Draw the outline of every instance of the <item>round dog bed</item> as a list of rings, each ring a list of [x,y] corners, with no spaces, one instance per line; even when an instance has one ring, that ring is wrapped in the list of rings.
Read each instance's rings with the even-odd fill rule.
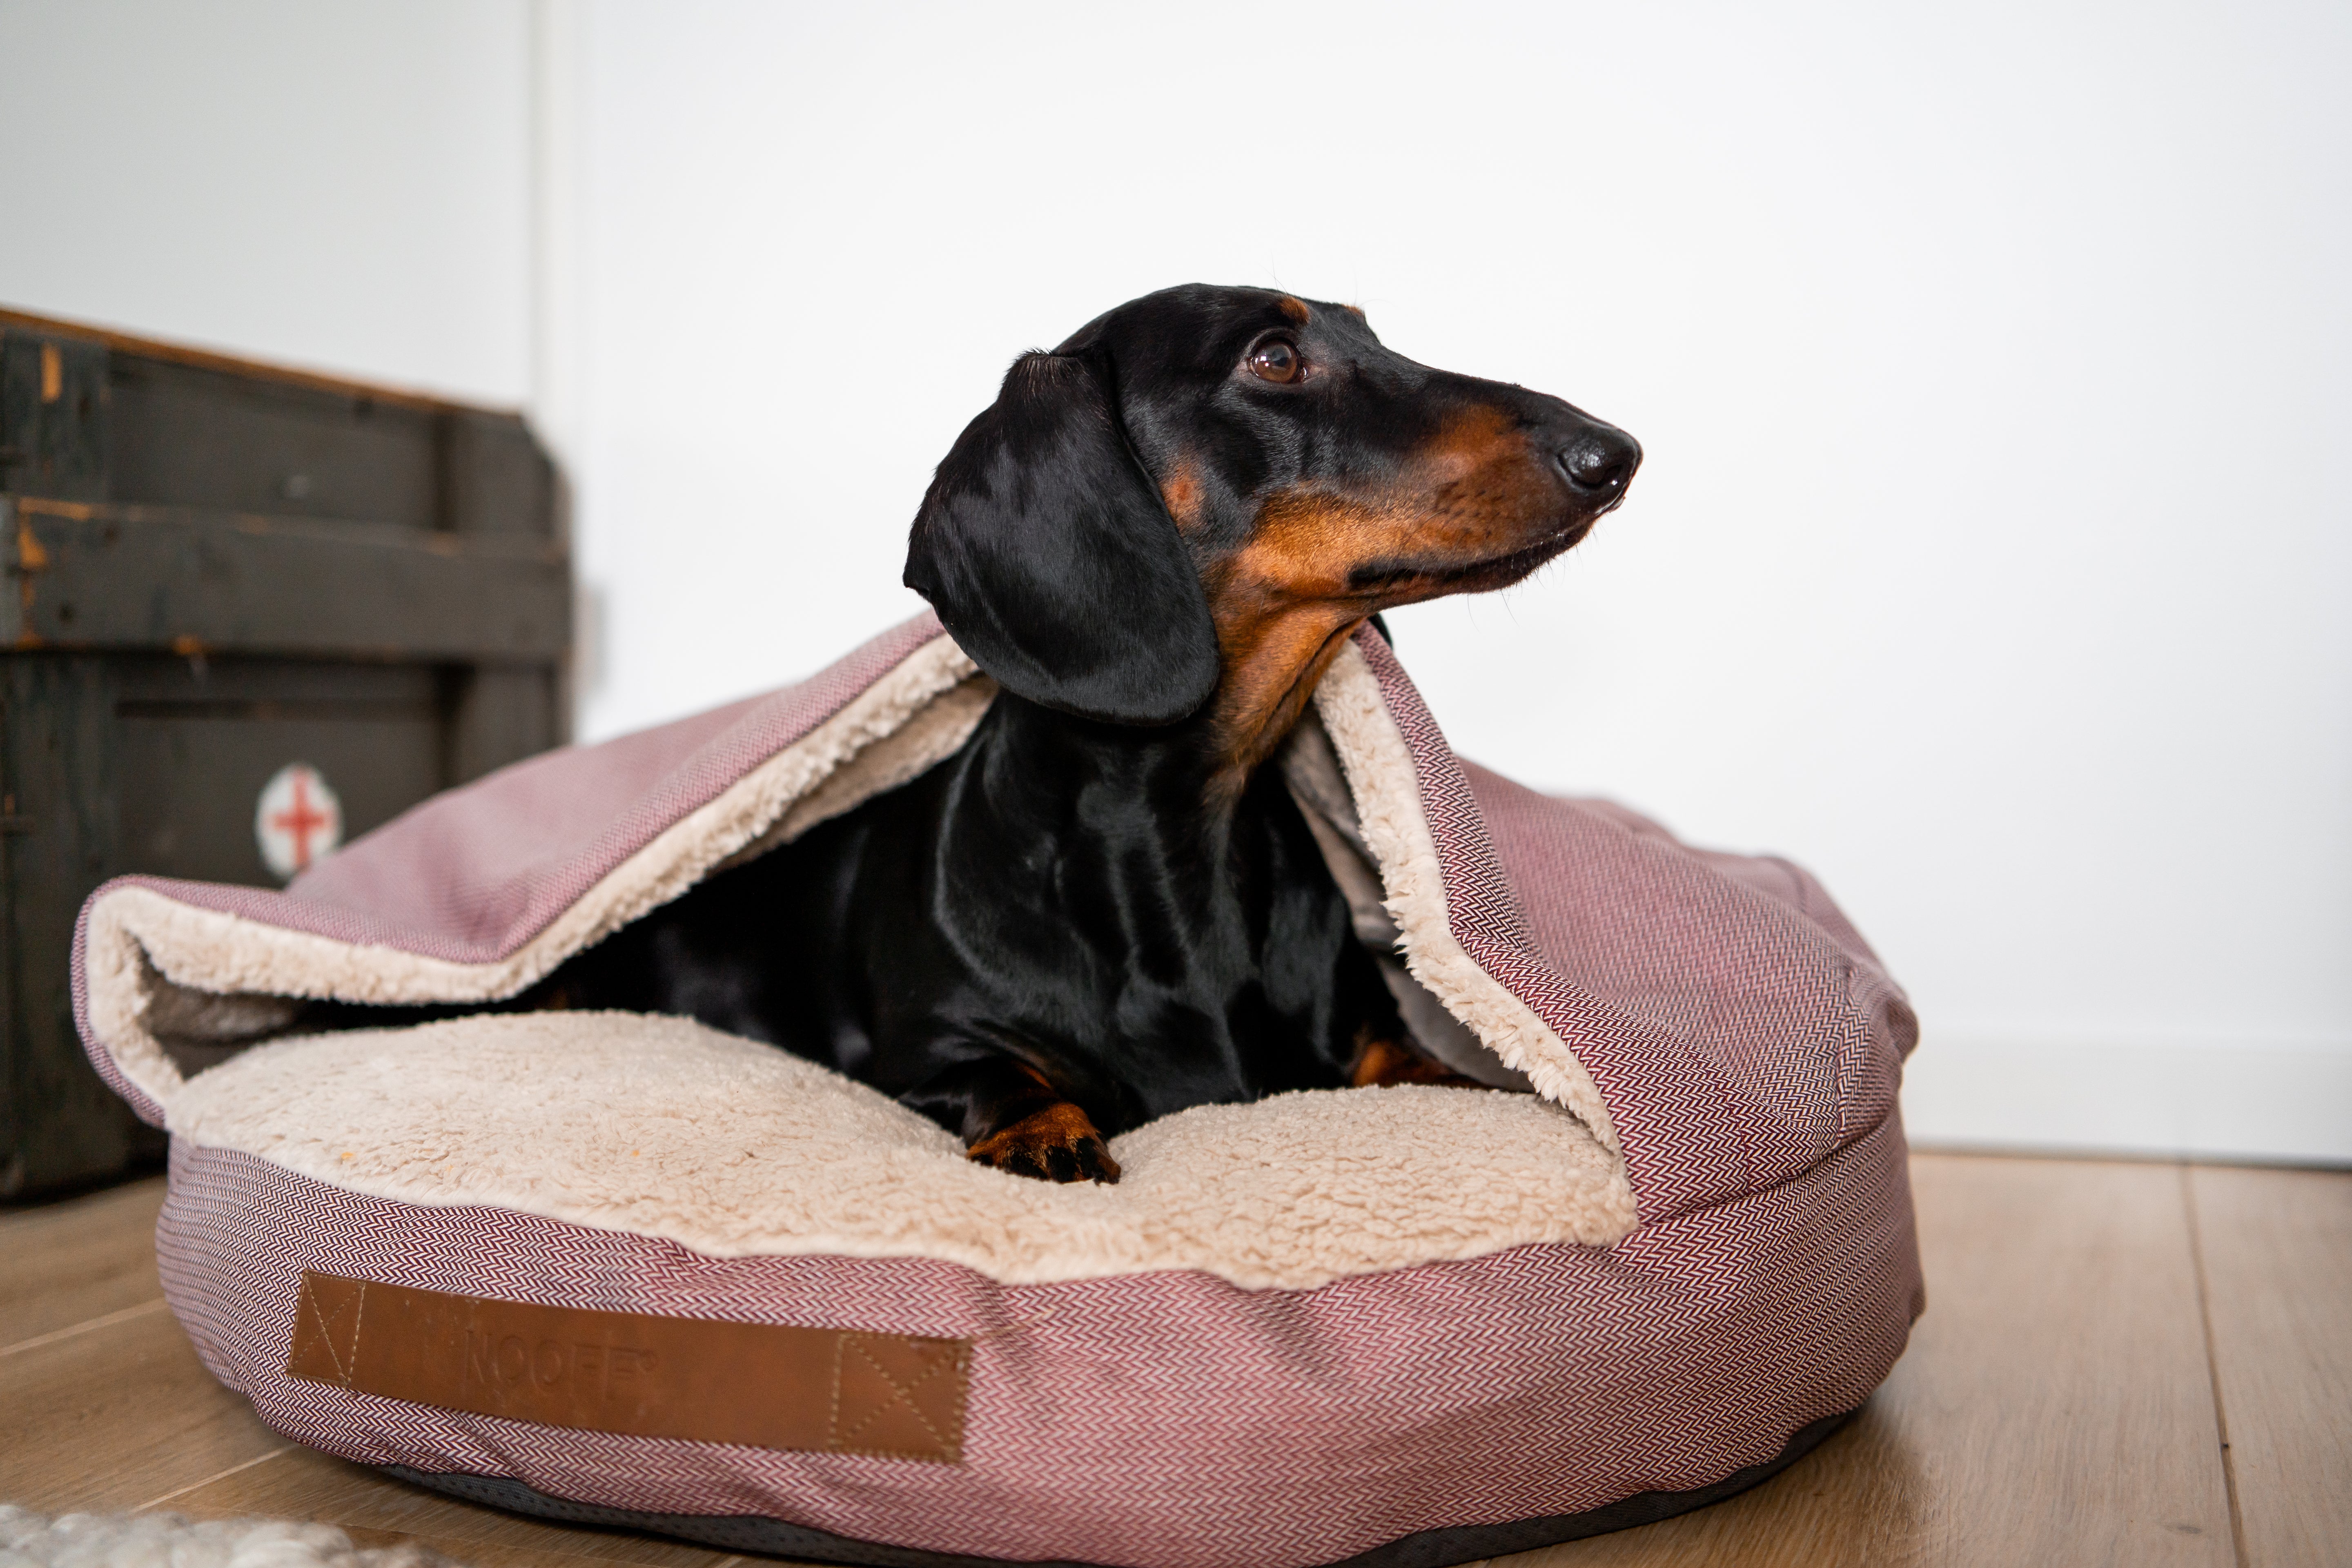
[[[1454,757],[1384,642],[1370,630],[1330,669],[1282,765],[1423,1047],[1496,1091],[1415,1086],[1301,1093],[1166,1117],[1114,1141],[1120,1184],[1056,1186],[973,1165],[951,1135],[878,1093],[787,1054],[677,1019],[609,1013],[476,1013],[404,1029],[295,1034],[301,998],[461,1005],[501,999],[692,883],[917,775],[969,735],[993,689],[926,615],[792,689],[605,744],[550,754],[443,795],[329,858],[281,893],[133,877],[107,884],[85,906],[75,949],[77,1016],[99,1071],[173,1143],[159,1247],[167,1295],[209,1367],[289,1437],[432,1487],[522,1510],[840,1563],[1050,1562],[1153,1567],[1455,1563],[1662,1517],[1750,1486],[1817,1443],[1885,1376],[1922,1303],[1895,1088],[1916,1028],[1899,991],[1814,881],[1788,863],[1696,852],[1620,807],[1542,797]]]

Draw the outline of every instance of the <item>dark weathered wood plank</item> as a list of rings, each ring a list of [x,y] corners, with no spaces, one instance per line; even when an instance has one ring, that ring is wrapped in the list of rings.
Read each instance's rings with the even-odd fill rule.
[[[0,961],[10,967],[9,1012],[0,1022],[0,1197],[13,1197],[110,1175],[162,1152],[161,1135],[142,1126],[88,1065],[73,1022],[68,978],[75,919],[84,895],[118,863],[121,797],[120,728],[111,718],[115,689],[108,662],[96,657],[0,656]]]
[[[522,421],[512,416],[452,411],[442,416],[437,431],[445,486],[440,525],[462,533],[513,533],[553,537],[560,531],[555,513],[558,488],[553,466]]]
[[[76,649],[213,651],[454,661],[557,659],[569,645],[572,605],[567,563],[559,544],[526,534],[457,534],[442,531],[141,506],[74,504],[20,498],[14,501],[14,526],[0,530],[0,559],[18,591],[0,596],[0,646]]]
[[[556,536],[556,486],[551,463],[519,415],[0,310],[0,490],[58,500],[165,505],[272,515],[353,520],[460,532]]]
[[[182,700],[119,700],[116,713],[122,769],[121,870],[269,886],[277,881],[262,859],[252,824],[259,794],[278,769],[298,761],[318,769],[339,797],[345,841],[383,824],[446,784],[444,716],[436,672],[422,667],[388,667],[347,674],[405,679],[349,679],[345,700],[261,696],[276,687],[291,691],[310,689],[314,668],[273,661],[215,659],[202,682],[190,681]],[[253,678],[283,674],[280,682]]]
[[[556,670],[547,666],[482,665],[465,671],[457,680],[450,722],[450,774],[452,783],[472,779],[563,742]]]
[[[497,414],[495,410],[412,389],[289,366],[120,331],[97,324],[0,308],[0,331],[73,340],[140,359],[225,372],[247,380],[264,381],[346,399],[366,399],[429,413],[446,411]]]
[[[2198,1221],[2216,1372],[2230,1441],[2248,1568],[2297,1568],[2352,1562],[2352,1173],[2205,1167],[2191,1170],[2189,1178]]]
[[[119,502],[368,521],[431,530],[442,523],[435,434],[442,416],[357,395],[292,385],[236,370],[185,365],[117,353],[110,366],[110,464],[105,499]]]
[[[347,837],[450,784],[561,741],[572,601],[553,465],[518,415],[0,310],[0,1198],[71,1186],[152,1158],[157,1147],[87,1069],[67,1021],[66,967],[58,950],[81,899],[110,873],[145,870],[243,882],[268,879],[251,841],[252,796],[282,763],[299,760],[326,769],[343,796]],[[131,690],[134,684],[214,686],[239,660],[246,674],[304,660],[303,695]],[[386,699],[373,678],[395,665],[427,693]],[[184,667],[186,682],[155,682],[144,668],[169,658]]]
[[[72,500],[105,500],[109,460],[109,360],[102,346],[15,327],[0,317],[0,490],[19,490]]]

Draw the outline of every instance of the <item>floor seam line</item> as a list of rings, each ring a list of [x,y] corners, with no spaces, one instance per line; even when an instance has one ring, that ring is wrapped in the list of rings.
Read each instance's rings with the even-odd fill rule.
[[[2233,1552],[2237,1568],[2250,1568],[2244,1528],[2212,1325],[2200,1220],[2190,1166],[2185,1160],[2177,1164],[2181,1199],[2191,1255],[2200,1322],[2230,1518]]]
[[[95,1331],[154,1311],[168,1305],[165,1299],[159,1296],[144,1302],[0,1347],[0,1358],[29,1351],[87,1332]]]
[[[132,1512],[142,1512],[275,1458],[291,1450],[296,1445],[289,1441],[265,1453],[162,1495],[140,1505]]]

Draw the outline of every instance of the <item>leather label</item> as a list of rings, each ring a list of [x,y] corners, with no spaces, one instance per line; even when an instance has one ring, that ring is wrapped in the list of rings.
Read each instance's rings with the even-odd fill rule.
[[[457,1295],[304,1272],[286,1371],[294,1377],[446,1409],[576,1429],[801,1451],[872,1454],[949,1463],[961,1462],[970,1341],[555,1308]]]

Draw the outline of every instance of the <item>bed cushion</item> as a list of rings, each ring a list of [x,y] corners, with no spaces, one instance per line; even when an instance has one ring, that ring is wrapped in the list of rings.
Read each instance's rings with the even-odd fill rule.
[[[433,1486],[513,1507],[841,1562],[1045,1561],[1180,1568],[1225,1563],[1450,1563],[1657,1516],[1752,1482],[1820,1439],[1890,1368],[1922,1303],[1895,1088],[1916,1027],[1901,994],[1815,881],[1789,863],[1696,852],[1622,807],[1545,797],[1455,758],[1384,641],[1368,630],[1331,669],[1285,767],[1419,1038],[1496,1089],[1408,1088],[1301,1093],[1166,1117],[1114,1141],[1121,1184],[1055,1187],[971,1164],[950,1135],[872,1090],[781,1052],[682,1020],[617,1014],[475,1014],[403,1030],[294,1034],[301,998],[472,1004],[507,996],[695,881],[914,776],[962,742],[993,690],[926,615],[793,688],[639,735],[539,758],[437,798],[329,858],[283,893],[126,878],[92,896],[76,938],[76,1012],[100,1073],[173,1140],[172,1188],[158,1237],[168,1296],[212,1370],[289,1436]]]

